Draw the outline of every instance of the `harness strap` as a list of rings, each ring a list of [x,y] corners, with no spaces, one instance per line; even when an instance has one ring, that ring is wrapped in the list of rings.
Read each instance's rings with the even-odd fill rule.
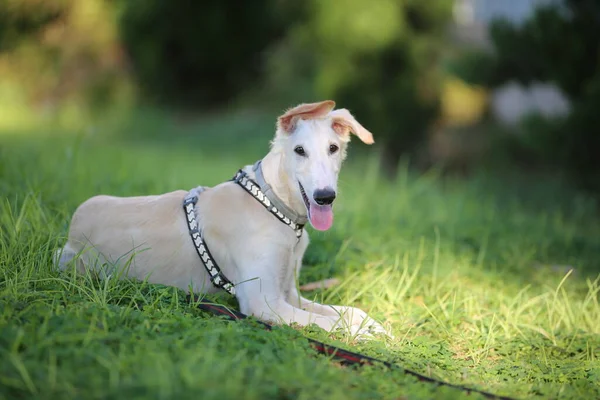
[[[190,235],[197,252],[206,270],[209,274],[212,284],[216,287],[224,290],[235,297],[235,285],[225,277],[208,248],[200,232],[194,209],[198,199],[198,194],[194,191],[189,191],[182,205],[186,214],[186,219]],[[284,214],[269,198],[261,189],[261,186],[251,179],[241,168],[232,179],[232,180],[239,185],[270,212],[282,222],[294,230],[297,238],[301,237],[305,223],[300,223],[297,221],[304,221],[301,217],[293,213],[292,219]],[[255,166],[255,170],[259,176],[263,180],[259,162]],[[290,215],[290,211],[278,198],[277,202],[281,203],[280,207]],[[265,185],[266,191],[271,191],[270,186]]]
[[[194,207],[198,200],[198,196],[191,192],[189,192],[183,203],[183,207],[186,214],[186,219],[192,241],[201,260],[210,277],[212,284],[216,287],[224,290],[234,297],[235,295],[235,288],[232,282],[227,279],[220,269],[210,252],[198,228],[198,223],[194,211]]]

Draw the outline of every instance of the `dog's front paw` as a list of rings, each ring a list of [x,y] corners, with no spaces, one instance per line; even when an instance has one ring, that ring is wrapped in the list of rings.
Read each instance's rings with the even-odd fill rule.
[[[347,307],[342,311],[342,317],[345,319],[349,326],[351,335],[359,339],[363,339],[372,338],[377,335],[385,335],[393,339],[393,335],[380,324],[372,318],[365,312],[357,308]]]
[[[376,336],[380,335],[384,335],[394,339],[394,336],[379,323],[367,316],[361,323],[351,325],[350,330],[351,335],[360,340],[370,339]]]
[[[354,326],[363,324],[366,320],[368,322],[369,320],[373,321],[367,314],[367,313],[357,308],[351,307],[335,306],[336,311],[339,313],[340,317],[344,319],[348,325]]]

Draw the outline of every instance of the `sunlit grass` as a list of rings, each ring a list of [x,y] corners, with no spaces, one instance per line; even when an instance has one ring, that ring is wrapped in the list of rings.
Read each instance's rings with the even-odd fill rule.
[[[234,114],[209,118],[191,124],[151,112],[119,127],[94,127],[62,135],[35,132],[27,135],[3,135],[0,155],[0,398],[175,398],[257,398],[459,398],[464,395],[450,389],[441,389],[380,368],[357,370],[336,368],[326,357],[316,357],[299,335],[306,335],[354,349],[451,382],[519,398],[596,398],[600,396],[600,328],[599,281],[600,225],[594,203],[575,192],[562,192],[550,182],[532,182],[521,186],[483,174],[461,181],[442,178],[434,171],[418,176],[403,166],[394,182],[383,180],[375,157],[356,156],[359,143],[355,143],[340,180],[340,200],[336,204],[334,229],[325,233],[310,231],[312,243],[307,253],[301,283],[332,277],[342,280],[338,286],[306,294],[324,302],[358,306],[385,323],[396,338],[362,342],[310,328],[296,330],[286,326],[269,333],[249,321],[232,323],[201,313],[185,300],[185,292],[147,283],[52,271],[51,252],[64,242],[69,217],[78,203],[95,194],[135,195],[158,193],[205,184],[212,185],[230,178],[240,166],[254,161],[266,151],[273,127],[271,115]],[[223,295],[211,300],[236,305]]]

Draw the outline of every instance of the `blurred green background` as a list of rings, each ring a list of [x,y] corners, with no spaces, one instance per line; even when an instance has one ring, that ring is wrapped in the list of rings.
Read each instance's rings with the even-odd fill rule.
[[[134,0],[0,0],[0,398],[123,398],[125,393],[137,398],[280,399],[474,398],[391,372],[332,368],[328,358],[316,358],[296,339],[302,334],[392,361],[429,376],[518,398],[600,399],[600,223],[598,201],[600,190],[600,67],[600,0],[254,0],[250,1]],[[265,155],[279,114],[295,104],[328,99],[351,111],[376,137],[372,147],[355,140],[340,178],[335,225],[328,233],[310,230],[311,244],[304,258],[301,283],[336,277],[340,285],[306,294],[325,303],[357,306],[389,325],[396,339],[361,342],[309,328],[260,331],[253,323],[233,324],[204,315],[185,302],[183,292],[144,283],[59,273],[52,268],[51,253],[64,243],[73,210],[87,198],[99,194],[126,196],[155,194],[227,181],[237,169]]]
[[[40,124],[79,132],[109,121],[125,126],[139,116],[139,109],[160,110],[184,122],[229,111],[266,112],[273,116],[296,103],[330,99],[351,110],[363,124],[375,134],[383,168],[393,177],[402,158],[419,168],[442,167],[445,171],[467,173],[477,169],[535,171],[595,193],[600,186],[600,157],[595,156],[600,143],[597,131],[600,102],[600,2],[593,0],[510,0],[499,2],[482,0],[439,0],[315,1],[257,0],[253,2],[165,0],[0,0],[0,132],[24,131]]]

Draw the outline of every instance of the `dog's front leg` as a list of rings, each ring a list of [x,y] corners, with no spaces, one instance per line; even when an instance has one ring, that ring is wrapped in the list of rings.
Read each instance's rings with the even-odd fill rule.
[[[302,296],[296,284],[299,276],[302,265],[302,257],[308,243],[306,241],[304,246],[298,254],[294,262],[294,272],[287,283],[288,289],[286,292],[287,296],[287,301],[295,307],[300,308],[310,313],[317,314],[338,319],[338,324],[348,327],[352,335],[368,336],[372,333],[382,333],[391,336],[384,328],[383,326],[367,315],[367,313],[357,308],[337,305],[325,305],[307,299]]]
[[[236,286],[236,294],[240,307],[240,312],[254,316],[259,319],[276,323],[297,324],[304,326],[315,324],[329,332],[344,328],[339,318],[314,313],[295,307],[289,303],[281,287],[281,280],[277,273],[278,266],[277,262],[269,263],[263,259],[261,264],[246,265],[241,271],[245,271],[242,275],[242,283]],[[276,257],[275,260],[281,260],[281,257]]]
[[[350,331],[353,335],[385,334],[389,335],[383,326],[377,322],[364,311],[354,307],[321,304],[302,297],[300,293],[294,288],[290,293],[289,299],[292,304],[308,312],[322,315],[343,320],[340,324],[349,327]]]

